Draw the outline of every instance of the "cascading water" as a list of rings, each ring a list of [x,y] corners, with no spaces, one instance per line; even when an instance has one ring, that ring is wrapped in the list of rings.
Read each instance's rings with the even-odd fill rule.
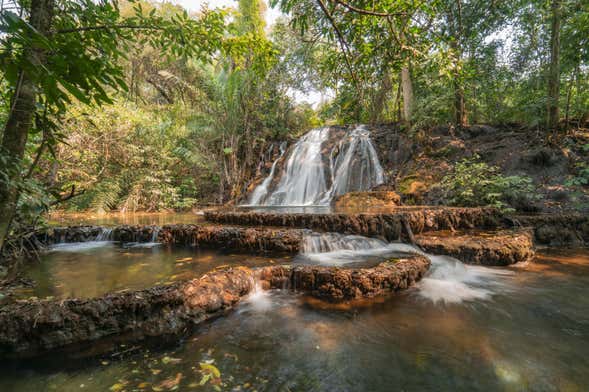
[[[489,299],[495,292],[507,290],[506,280],[514,272],[479,266],[466,265],[452,257],[427,254],[413,246],[401,243],[387,243],[378,239],[354,235],[344,235],[336,233],[310,233],[304,237],[301,247],[301,253],[298,257],[304,262],[309,262],[327,265],[342,265],[370,261],[377,261],[405,254],[417,254],[427,257],[431,262],[431,267],[428,273],[418,284],[418,295],[435,303],[458,303],[466,301]]]
[[[112,228],[102,228],[100,233],[96,236],[95,241],[109,241],[111,238],[112,232]]]
[[[322,203],[328,203],[335,197],[351,191],[355,191],[368,190],[377,185],[384,183],[384,172],[382,167],[379,162],[378,155],[370,139],[370,134],[366,127],[362,125],[352,130],[339,144],[337,150],[332,150],[330,166],[331,178],[331,188],[322,201]]]
[[[253,192],[250,198],[249,205],[267,206],[314,206],[329,205],[332,199],[347,192],[367,190],[384,182],[384,172],[380,163],[375,149],[370,139],[370,134],[365,126],[359,126],[350,131],[329,151],[325,151],[325,145],[331,135],[332,130],[328,127],[313,129],[303,136],[299,140],[288,153],[280,179],[273,190],[269,189],[273,181],[278,160],[274,162],[270,174]]]
[[[249,199],[249,205],[259,205],[262,200],[267,196],[268,192],[268,187],[274,178],[275,169],[279,161],[283,156],[286,149],[286,142],[282,142],[280,146],[280,154],[278,158],[273,162],[269,175],[263,181],[260,185],[255,188],[251,195]]]

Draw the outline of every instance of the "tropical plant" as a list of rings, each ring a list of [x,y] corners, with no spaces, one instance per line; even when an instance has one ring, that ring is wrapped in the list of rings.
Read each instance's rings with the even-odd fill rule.
[[[439,183],[448,204],[459,206],[492,206],[504,211],[513,210],[514,204],[522,199],[533,200],[534,187],[531,179],[526,176],[503,176],[498,168],[481,161],[479,156],[470,157],[457,162],[452,172],[445,176]]]

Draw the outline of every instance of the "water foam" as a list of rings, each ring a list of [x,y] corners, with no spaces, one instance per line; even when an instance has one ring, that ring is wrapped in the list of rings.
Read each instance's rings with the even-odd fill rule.
[[[513,271],[464,264],[458,260],[448,256],[440,256],[428,254],[413,246],[402,243],[387,243],[378,239],[354,235],[345,235],[334,233],[312,233],[304,236],[299,257],[302,261],[328,265],[342,265],[397,256],[401,254],[418,254],[428,258],[431,262],[431,267],[427,274],[417,285],[419,296],[435,303],[460,303],[465,301],[488,300],[498,291],[507,289],[506,278],[513,275]]]

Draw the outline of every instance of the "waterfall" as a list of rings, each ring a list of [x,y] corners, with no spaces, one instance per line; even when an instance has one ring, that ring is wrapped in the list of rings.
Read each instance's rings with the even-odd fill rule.
[[[283,156],[286,149],[286,142],[280,143],[280,154],[278,158],[273,162],[269,175],[264,179],[262,183],[255,188],[251,195],[249,199],[249,205],[258,205],[264,200],[268,193],[268,187],[274,178],[275,169],[279,161]]]
[[[337,149],[332,151],[330,166],[332,184],[330,189],[323,200],[323,203],[329,203],[334,197],[339,196],[351,191],[362,191],[371,189],[371,188],[384,182],[384,171],[379,161],[377,153],[370,139],[370,132],[362,125],[349,132],[344,139],[340,141]]]
[[[270,174],[253,192],[249,200],[250,205],[273,206],[298,206],[329,205],[334,197],[353,191],[367,190],[384,182],[384,172],[380,163],[375,149],[370,139],[370,134],[365,126],[361,125],[345,133],[343,138],[330,149],[326,151],[326,145],[332,135],[332,130],[327,127],[313,129],[300,138],[288,153],[278,184],[271,191],[270,186],[273,181],[278,160],[274,162]]]
[[[321,128],[312,130],[306,134],[295,144],[286,161],[282,176],[276,188],[261,205],[281,206],[280,205],[290,206],[311,205],[316,203],[327,190],[325,174],[321,148],[324,142],[328,139],[330,131],[329,128]]]
[[[157,243],[160,230],[160,227],[156,226],[153,226],[152,231],[151,243]]]
[[[111,238],[112,232],[112,228],[102,228],[100,233],[96,236],[95,241],[109,241]]]

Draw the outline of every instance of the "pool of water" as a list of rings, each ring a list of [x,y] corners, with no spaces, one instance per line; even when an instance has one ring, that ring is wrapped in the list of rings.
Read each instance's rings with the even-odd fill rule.
[[[289,261],[289,257],[284,255],[264,256],[231,253],[220,250],[205,250],[186,247],[173,247],[155,243],[136,243],[122,244],[104,241],[90,241],[92,242],[56,244],[49,252],[42,255],[39,262],[29,264],[25,273],[26,277],[36,282],[36,287],[21,289],[16,293],[18,297],[53,297],[57,298],[80,297],[93,297],[120,290],[136,290],[174,281],[198,277],[214,269],[237,265],[253,267]]]
[[[257,293],[239,305],[234,312],[203,327],[196,333],[171,346],[156,349],[121,347],[119,351],[131,353],[77,361],[71,365],[62,359],[57,363],[9,363],[0,368],[0,391],[148,391],[157,390],[322,391],[529,391],[586,391],[589,380],[589,250],[567,251],[542,251],[534,262],[508,269],[475,268],[466,270],[443,259],[436,259],[428,281],[399,295],[353,304],[330,305],[285,291]],[[485,295],[466,295],[473,292]]]
[[[167,224],[205,224],[203,212],[197,213],[120,213],[116,212],[112,213],[94,213],[90,212],[76,213],[69,213],[59,212],[57,213],[49,214],[47,218],[49,225],[54,226],[87,225],[112,226],[121,225],[156,225],[161,226]]]

